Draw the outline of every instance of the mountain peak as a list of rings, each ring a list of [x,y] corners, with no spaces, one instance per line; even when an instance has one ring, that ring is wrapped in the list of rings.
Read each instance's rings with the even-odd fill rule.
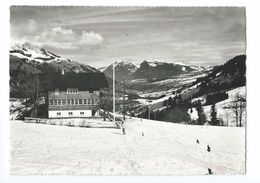
[[[123,61],[116,62],[115,66],[116,74],[116,79],[120,81],[121,80],[124,78],[130,79],[126,77],[128,77],[132,74],[138,69],[137,66],[132,63],[122,60]],[[110,65],[106,68],[105,69],[103,68],[100,69],[106,76],[112,78],[113,66],[113,64]]]
[[[10,60],[14,61],[16,60],[22,64],[20,65],[29,65],[27,64],[37,67],[44,72],[49,72],[52,68],[53,72],[60,72],[63,70],[66,72],[99,72],[98,70],[88,65],[83,64],[75,61],[71,61],[70,59],[64,58],[42,48],[38,46],[32,44],[28,42],[26,42],[22,44],[19,43],[11,45],[10,54]],[[43,64],[43,63],[47,63],[48,64]]]
[[[62,60],[60,56],[54,54],[36,45],[34,45],[28,42],[24,42],[26,43],[18,43],[11,45],[11,48],[10,53],[12,56],[16,56],[16,57],[25,59],[28,61],[44,62],[53,61],[60,61]],[[69,59],[64,59],[67,60]]]
[[[36,45],[34,45],[28,42],[24,42],[26,43],[16,43],[12,44],[11,49],[16,50],[22,49],[23,50],[33,50],[37,52],[42,52],[40,51],[44,49]]]

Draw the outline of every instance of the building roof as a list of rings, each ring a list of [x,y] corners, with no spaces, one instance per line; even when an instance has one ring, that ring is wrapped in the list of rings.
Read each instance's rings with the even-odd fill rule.
[[[48,85],[47,90],[59,89],[76,88],[80,90],[89,89],[106,88],[108,87],[108,83],[104,73],[67,73],[63,74],[59,73],[54,73],[56,74],[45,75],[43,80],[47,81]]]

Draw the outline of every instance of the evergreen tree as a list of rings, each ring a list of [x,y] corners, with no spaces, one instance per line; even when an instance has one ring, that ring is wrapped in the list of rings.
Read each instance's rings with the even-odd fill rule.
[[[210,115],[211,117],[210,124],[212,125],[216,125],[214,126],[219,125],[218,122],[217,117],[217,113],[215,105],[215,102],[213,105],[212,103]]]
[[[204,125],[206,121],[206,117],[200,101],[199,101],[196,107],[196,109],[198,113],[198,117],[197,124],[200,125]]]
[[[165,99],[163,102],[163,106],[166,106],[167,105],[167,101]]]

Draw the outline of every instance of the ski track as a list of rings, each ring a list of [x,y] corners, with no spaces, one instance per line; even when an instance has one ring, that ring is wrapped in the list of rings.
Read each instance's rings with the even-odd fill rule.
[[[205,175],[209,166],[208,153],[205,146],[210,145],[212,149],[210,154],[211,158],[211,168],[216,175],[232,175],[243,174],[245,171],[245,154],[244,128],[194,126],[174,124],[165,122],[152,121],[143,119],[133,118],[126,121],[125,125],[126,135],[122,135],[121,130],[117,129],[74,128],[72,127],[35,124],[27,124],[20,121],[11,121],[11,168],[10,173],[13,175]],[[200,144],[196,144],[197,137],[200,141]]]

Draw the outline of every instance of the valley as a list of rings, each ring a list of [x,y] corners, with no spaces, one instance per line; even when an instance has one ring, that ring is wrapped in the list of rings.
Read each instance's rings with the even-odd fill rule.
[[[121,114],[123,113],[123,105],[125,105],[125,114],[137,116],[144,118],[157,119],[180,123],[182,122],[183,118],[172,120],[167,117],[171,110],[184,110],[184,114],[190,116],[184,120],[188,120],[188,124],[196,120],[195,115],[188,111],[196,111],[196,106],[198,102],[202,105],[207,117],[207,121],[210,120],[210,106],[215,103],[218,111],[223,111],[223,107],[219,102],[223,102],[227,100],[231,103],[235,95],[228,96],[229,91],[236,91],[236,88],[245,86],[245,55],[241,55],[233,58],[222,65],[205,67],[199,66],[192,66],[178,62],[174,63],[169,63],[158,61],[144,61],[138,66],[123,60],[116,62],[115,66],[116,80],[116,111]],[[10,94],[11,98],[29,98],[28,91],[31,86],[27,84],[33,74],[46,75],[52,75],[56,73],[67,72],[103,72],[107,78],[109,86],[108,90],[104,91],[104,99],[106,100],[107,110],[112,111],[112,64],[99,70],[91,66],[64,58],[42,48],[25,43],[24,45],[19,45],[13,46],[10,52]],[[40,95],[44,97],[45,88],[49,81],[40,79]],[[223,124],[227,124],[227,118],[223,112],[219,112],[218,117],[222,120]],[[234,124],[234,115],[229,115],[230,124]],[[32,107],[28,106],[23,109],[27,115]],[[123,102],[123,95],[127,95],[126,100]],[[242,92],[241,96],[245,97],[245,92]],[[22,118],[23,115],[15,114]],[[104,107],[102,103],[100,108]],[[245,119],[242,124],[245,125]],[[174,105],[171,104],[173,99]],[[20,105],[26,105],[21,103]],[[12,110],[17,112],[18,110]]]

